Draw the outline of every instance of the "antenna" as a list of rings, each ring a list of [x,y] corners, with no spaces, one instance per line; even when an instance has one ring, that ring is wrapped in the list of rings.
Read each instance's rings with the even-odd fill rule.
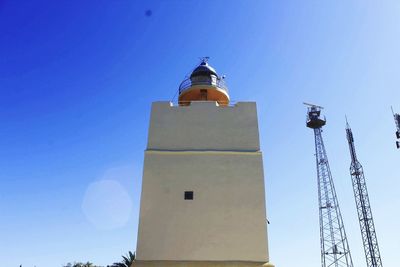
[[[315,107],[320,109],[324,109],[324,107],[312,104],[304,102],[302,103],[305,105],[311,107]]]
[[[204,56],[206,57],[202,57],[198,58],[201,60],[201,63],[208,63],[208,62],[210,58],[209,56]]]
[[[352,260],[348,243],[341,214],[332,176],[330,169],[327,155],[322,136],[322,127],[326,124],[326,120],[321,118],[321,107],[313,104],[303,103],[309,107],[307,113],[307,127],[313,129],[315,141],[315,151],[317,174],[319,209],[320,235],[321,263],[323,267],[353,267]]]
[[[346,119],[347,126],[346,129],[346,134],[349,146],[351,159],[350,172],[354,194],[362,238],[364,249],[367,265],[367,267],[382,267],[382,264],[375,228],[366,183],[363,168],[357,158],[354,142],[354,139],[352,131]]]
[[[391,108],[394,119],[396,127],[396,131],[395,133],[397,141],[396,142],[396,146],[398,150],[400,147],[400,141],[398,141],[400,138],[400,114],[396,113],[394,113],[392,106]]]

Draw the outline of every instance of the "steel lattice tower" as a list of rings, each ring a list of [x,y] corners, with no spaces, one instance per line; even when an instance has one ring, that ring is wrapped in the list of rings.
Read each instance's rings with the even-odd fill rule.
[[[337,267],[352,267],[353,265],[345,230],[338,202],[326,152],[322,136],[322,128],[326,123],[325,119],[320,118],[321,107],[308,104],[309,106],[307,116],[307,127],[308,127],[314,130],[315,142],[315,150],[318,184],[319,210],[320,235],[321,257],[321,261],[322,267],[328,267],[332,266]]]
[[[353,135],[349,125],[346,121],[346,131],[351,157],[351,162],[350,171],[352,182],[356,205],[364,248],[367,263],[367,267],[382,267],[381,257],[379,251],[377,239],[369,199],[362,165],[358,161],[355,149]]]

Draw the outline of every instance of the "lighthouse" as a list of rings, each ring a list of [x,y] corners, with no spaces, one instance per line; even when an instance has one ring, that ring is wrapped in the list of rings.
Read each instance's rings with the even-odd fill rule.
[[[243,102],[231,103],[224,77],[219,76],[214,68],[210,66],[205,58],[179,86],[179,97],[178,104],[164,101],[152,103],[148,142],[145,152],[137,245],[135,267],[165,266],[196,267],[273,266],[269,261],[264,179],[262,156],[260,149],[256,102]]]

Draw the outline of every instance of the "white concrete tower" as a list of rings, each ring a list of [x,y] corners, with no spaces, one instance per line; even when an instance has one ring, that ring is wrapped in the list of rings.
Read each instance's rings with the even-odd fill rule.
[[[183,267],[220,266],[274,266],[269,263],[262,154],[260,150],[258,124],[255,102],[239,102],[234,105],[229,105],[229,96],[223,78],[218,76],[215,70],[207,64],[207,60],[203,60],[187,80],[182,83],[179,89],[179,105],[176,106],[169,102],[154,102],[152,106],[150,127],[145,155],[136,260],[133,266],[179,266]]]

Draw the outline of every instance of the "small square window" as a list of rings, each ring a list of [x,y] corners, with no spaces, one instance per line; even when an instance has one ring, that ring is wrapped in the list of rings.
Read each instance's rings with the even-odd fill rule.
[[[194,192],[192,191],[185,191],[184,194],[184,199],[187,200],[193,200],[194,196]]]

